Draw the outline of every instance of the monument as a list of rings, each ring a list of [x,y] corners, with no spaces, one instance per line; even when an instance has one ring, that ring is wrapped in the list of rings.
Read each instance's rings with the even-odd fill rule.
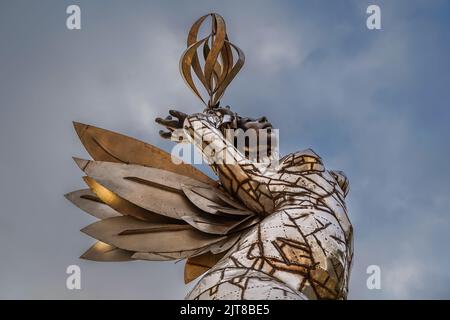
[[[188,163],[173,160],[172,155],[154,146],[114,132],[79,123],[74,123],[77,134],[93,160],[74,159],[85,175],[84,180],[89,188],[66,194],[67,198],[77,206],[100,220],[82,229],[84,233],[99,240],[80,257],[97,261],[116,261],[147,260],[156,261],[185,260],[184,278],[187,283],[201,277],[186,299],[346,299],[353,252],[352,227],[347,214],[345,198],[349,190],[348,180],[343,172],[326,169],[321,158],[310,149],[289,154],[281,158],[270,147],[277,143],[272,126],[265,117],[257,118],[243,117],[220,104],[225,90],[244,64],[244,53],[228,39],[224,19],[213,12],[198,19],[191,28],[187,40],[187,48],[180,59],[180,71],[187,84],[204,105],[204,111],[190,115],[171,109],[167,118],[157,118],[156,122],[167,129],[159,135],[177,142],[188,142],[196,146],[219,179],[212,179]],[[235,136],[228,135],[235,130],[241,133],[255,132],[257,145],[244,144],[244,148],[238,148]],[[199,38],[200,30],[210,19],[211,33]],[[268,150],[262,157],[260,149]],[[249,155],[256,150],[256,156]]]

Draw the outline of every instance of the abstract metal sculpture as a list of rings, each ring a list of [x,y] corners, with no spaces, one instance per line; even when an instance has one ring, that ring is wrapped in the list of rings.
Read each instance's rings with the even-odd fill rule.
[[[81,230],[99,241],[80,257],[86,259],[100,261],[126,261],[136,259],[161,261],[185,259],[185,283],[205,274],[186,298],[193,299],[346,299],[353,251],[352,242],[352,227],[348,218],[344,199],[348,192],[348,180],[342,172],[325,170],[321,159],[311,149],[287,155],[275,163],[256,162],[250,159],[225,135],[225,131],[231,129],[251,130],[272,128],[266,118],[254,119],[241,117],[227,108],[220,107],[220,100],[228,86],[244,63],[243,52],[229,41],[223,18],[217,14],[209,14],[200,18],[191,28],[187,43],[188,47],[181,57],[180,66],[182,75],[188,85],[207,107],[203,112],[191,115],[172,110],[167,118],[155,120],[170,131],[160,131],[161,137],[173,139],[176,132],[182,132],[184,138],[201,150],[220,181],[215,181],[187,163],[175,164],[171,155],[153,146],[110,131],[78,123],[74,124],[79,137],[94,161],[75,158],[76,163],[86,175],[84,179],[89,188],[70,193],[65,196],[77,206],[100,220]],[[210,16],[212,32],[198,41],[197,37],[201,26]],[[208,101],[204,99],[193,81],[192,70],[206,90]],[[203,45],[204,68],[196,50]],[[237,51],[237,61],[233,55],[233,50]]]

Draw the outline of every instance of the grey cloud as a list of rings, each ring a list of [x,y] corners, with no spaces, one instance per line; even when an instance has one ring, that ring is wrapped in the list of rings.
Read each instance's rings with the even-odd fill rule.
[[[186,29],[198,15],[214,10],[222,14],[228,22],[230,37],[247,55],[246,65],[226,93],[224,102],[243,114],[268,116],[281,133],[283,153],[311,147],[323,157],[328,167],[345,171],[350,178],[351,190],[348,203],[355,228],[355,263],[352,275],[350,298],[448,298],[450,258],[446,246],[449,241],[449,169],[448,124],[450,95],[447,89],[450,77],[448,22],[440,16],[449,7],[444,0],[426,6],[419,1],[381,2],[384,30],[370,33],[365,27],[365,1],[347,1],[336,5],[326,1],[248,1],[244,3],[235,1],[158,2],[134,1],[133,5],[119,1],[101,2],[80,1],[83,17],[83,29],[74,33],[65,29],[65,3],[58,1],[32,2],[11,1],[0,10],[0,164],[0,244],[0,270],[0,298],[182,298],[188,289],[182,283],[182,264],[141,262],[111,264],[82,261],[77,258],[92,242],[78,230],[93,220],[65,201],[62,194],[83,186],[79,172],[69,157],[86,155],[71,126],[72,119],[128,134],[167,149],[172,145],[160,140],[152,118],[166,114],[169,105],[187,112],[199,111],[201,106],[178,75],[178,59],[185,46]],[[83,276],[82,291],[76,292],[65,289],[65,269],[70,264],[80,264]],[[366,266],[377,263],[382,269],[382,291],[366,289]]]

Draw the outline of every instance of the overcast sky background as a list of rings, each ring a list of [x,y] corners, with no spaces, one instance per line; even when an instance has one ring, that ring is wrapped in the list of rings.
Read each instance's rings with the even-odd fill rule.
[[[84,187],[79,170],[70,158],[74,155],[88,157],[71,126],[72,119],[130,135],[170,151],[171,144],[160,140],[153,118],[164,115],[171,105],[190,114],[203,108],[183,82],[177,69],[189,27],[201,15],[214,10],[224,16],[231,40],[246,53],[246,65],[228,89],[223,101],[243,115],[266,115],[280,131],[282,154],[311,147],[323,158],[328,168],[344,170],[349,177],[351,190],[347,201],[355,231],[355,261],[352,273],[349,299],[369,299],[450,298],[450,219],[449,215],[450,199],[450,2],[445,0],[347,1],[205,1],[0,1],[0,298],[50,298],[73,299],[109,298],[182,299],[190,287],[183,284],[183,264],[150,262],[98,263],[77,259],[94,242],[78,230],[95,220],[66,201],[63,194]],[[369,4],[379,4],[382,11],[382,31],[371,31],[366,28],[366,9]],[[81,6],[82,31],[66,30],[66,6],[77,3]],[[67,265],[79,264],[82,274],[82,290],[68,291],[65,286]],[[382,290],[368,290],[366,268],[373,264],[380,265],[382,273]]]

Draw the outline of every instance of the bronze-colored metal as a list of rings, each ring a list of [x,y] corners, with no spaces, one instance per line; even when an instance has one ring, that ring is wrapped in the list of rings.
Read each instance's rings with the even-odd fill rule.
[[[349,274],[353,254],[352,229],[345,206],[345,199],[348,189],[348,180],[342,172],[327,171],[320,157],[311,150],[300,151],[282,158],[277,166],[257,164],[246,158],[224,135],[220,128],[226,116],[229,124],[238,119],[226,109],[215,108],[213,112],[207,111],[184,117],[184,131],[190,142],[199,148],[219,177],[221,183],[220,188],[227,192],[214,194],[220,199],[215,199],[206,192],[200,192],[201,188],[183,190],[193,203],[204,210],[218,215],[236,209],[232,206],[221,208],[220,200],[227,204],[230,196],[255,214],[231,230],[229,238],[231,245],[226,256],[207,272],[189,295],[189,299],[222,299],[232,297],[236,299],[255,299],[275,297],[289,297],[295,299],[346,299]],[[220,153],[210,153],[205,150],[222,150],[231,158],[231,163],[222,161],[225,157]],[[195,275],[201,270],[188,265],[187,276]],[[230,293],[229,286],[237,284],[238,289]],[[208,249],[213,254],[218,252],[214,245]],[[231,235],[238,235],[237,243],[232,241]],[[278,287],[280,282],[288,285],[282,288]],[[211,204],[213,199],[218,205]]]
[[[194,167],[183,163],[178,158],[177,165],[172,160],[172,156],[168,153],[154,146],[124,135],[93,126],[80,123],[74,122],[74,127],[81,141],[88,152],[94,160],[131,164],[136,164],[165,170],[193,178],[197,180],[214,186],[216,182]]]
[[[98,221],[82,229],[81,231],[92,237],[122,249],[138,252],[179,252],[195,250],[199,249],[225,239],[225,237],[206,234],[198,231],[191,227],[178,230],[169,230],[161,229],[162,225],[141,221],[128,216],[121,216]],[[120,234],[128,230],[146,230],[141,233],[137,231],[134,233]],[[154,232],[148,232],[147,229],[156,228]]]
[[[232,246],[236,244],[239,239],[241,238],[242,234],[238,232],[235,232],[224,240],[216,243],[212,245],[209,249],[209,251],[213,254],[219,254],[225,252],[227,252]]]
[[[190,250],[171,252],[135,252],[132,256],[132,258],[137,260],[160,261],[167,261],[180,260],[185,259],[189,257],[196,256],[197,254],[201,254],[206,250],[203,248],[199,248],[201,249]]]
[[[115,247],[106,243],[98,241],[84,253],[79,257],[82,259],[96,261],[110,262],[131,261],[135,259],[131,257],[135,252],[121,249]]]
[[[224,255],[224,253],[216,254],[212,254],[210,251],[201,255],[193,257],[187,258],[184,271],[184,279],[185,285],[198,277],[207,271],[219,261]]]
[[[82,177],[86,183],[100,200],[115,210],[123,214],[124,215],[128,215],[144,221],[150,221],[156,223],[174,223],[175,219],[157,214],[134,204],[127,200],[119,196],[99,183],[95,180],[89,177]]]
[[[214,203],[210,205],[217,207],[218,206],[226,207],[231,209],[235,209],[240,212],[235,214],[241,215],[247,215],[252,214],[243,204],[236,200],[232,198],[226,193],[219,189],[220,188],[207,186],[205,187],[201,186],[183,185],[183,192],[187,188],[193,191],[197,195],[206,199]]]
[[[216,215],[221,215],[228,214],[242,216],[246,216],[251,215],[254,213],[245,209],[238,209],[234,207],[230,208],[227,204],[223,202],[218,195],[216,194],[220,192],[216,188],[208,187],[199,187],[187,185],[183,185],[182,189],[187,198],[195,205],[200,209],[211,214]]]
[[[218,13],[210,13],[199,18],[193,25],[190,30],[187,41],[187,49],[182,55],[180,61],[180,72],[187,85],[194,93],[208,108],[212,108],[218,105],[226,89],[242,67],[245,61],[245,55],[240,49],[229,41],[226,31],[226,27],[224,19]],[[211,17],[211,33],[202,39],[198,39],[200,28],[208,17]],[[192,78],[192,69],[209,96],[208,103],[201,95]],[[201,46],[205,63],[203,69],[200,65],[200,62],[197,51]],[[232,48],[237,52],[237,61],[234,63]]]
[[[72,192],[65,195],[65,197],[79,208],[89,214],[99,219],[104,219],[122,215],[117,211],[110,206],[105,203],[99,198],[89,189],[83,189],[76,191]]]
[[[225,234],[229,232],[241,223],[245,221],[245,217],[228,217],[206,214],[192,204],[182,191],[182,184],[196,185],[204,188],[208,185],[187,177],[159,169],[134,165],[121,164],[117,163],[75,159],[80,168],[89,176],[84,180],[98,197],[118,211],[135,217],[144,220],[152,219],[164,216],[169,218],[182,220],[204,232],[214,234]],[[152,197],[145,196],[152,195]]]
[[[181,74],[190,88],[207,106],[203,113],[187,114],[171,109],[167,118],[157,118],[156,122],[164,126],[168,131],[159,133],[164,138],[170,138],[176,129],[202,152],[220,181],[215,181],[189,164],[174,164],[169,154],[151,145],[117,133],[78,123],[73,124],[83,144],[95,161],[73,158],[85,175],[84,180],[91,190],[80,190],[65,195],[72,203],[100,220],[81,230],[99,241],[81,257],[97,261],[125,261],[137,259],[159,261],[187,259],[185,266],[185,283],[205,274],[186,298],[193,299],[346,299],[353,254],[353,233],[345,202],[350,183],[343,172],[327,170],[320,157],[309,149],[290,154],[280,159],[276,165],[261,163],[241,152],[225,134],[226,129],[258,130],[272,127],[266,118],[256,119],[239,116],[228,107],[223,108],[218,105],[227,87],[241,68],[245,60],[243,52],[229,41],[224,20],[219,14],[211,13],[200,18],[192,26],[187,39],[187,48],[180,60]],[[211,32],[203,38],[199,36],[201,27],[211,17]],[[203,97],[192,78],[194,74],[208,94]],[[259,146],[246,146],[246,150],[258,150]],[[198,50],[203,53],[203,61],[199,57]],[[220,150],[212,153],[206,150]]]

